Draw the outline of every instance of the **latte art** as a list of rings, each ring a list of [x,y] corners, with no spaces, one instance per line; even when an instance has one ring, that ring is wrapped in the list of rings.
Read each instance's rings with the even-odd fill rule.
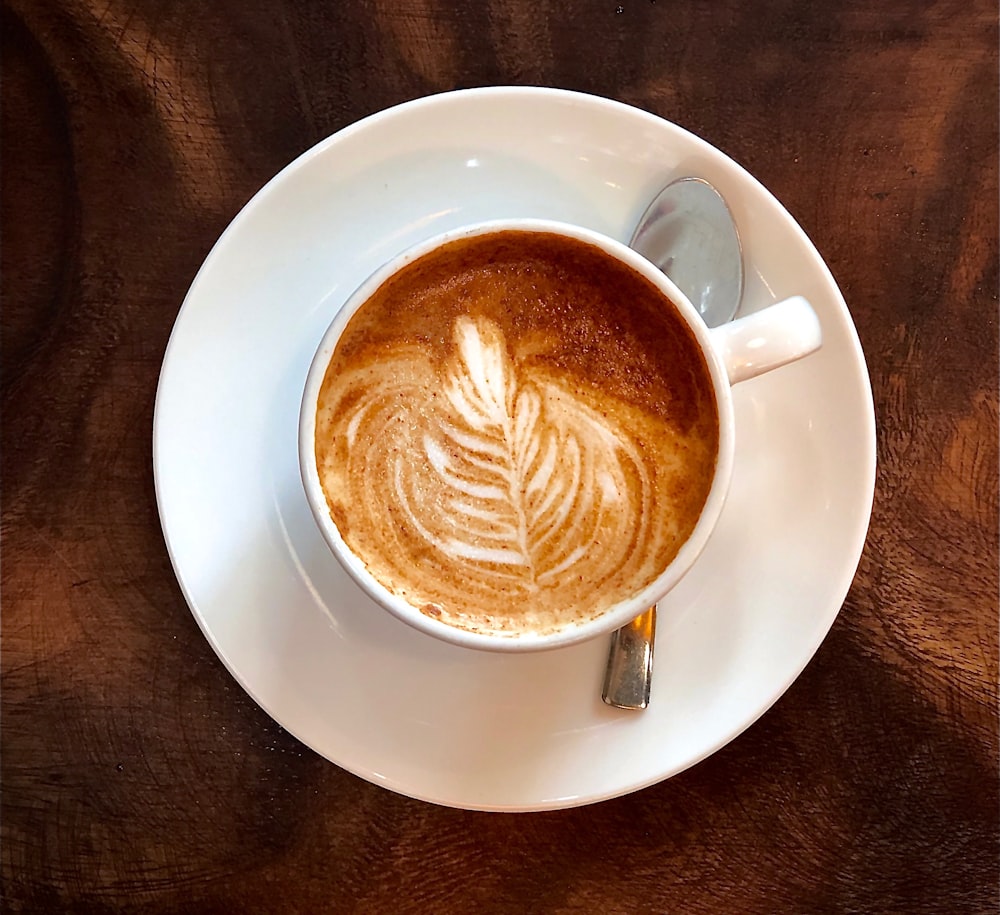
[[[522,380],[517,379],[498,328],[486,320],[463,317],[455,325],[458,355],[445,383],[446,408],[422,437],[426,464],[410,463],[415,476],[430,468],[434,476],[425,491],[440,483],[441,498],[426,503],[437,509],[436,518],[422,521],[408,505],[408,518],[433,546],[457,561],[512,567],[506,574],[517,586],[533,591],[551,584],[589,552],[591,564],[616,566],[622,559],[620,544],[638,541],[649,487],[636,449],[623,433],[558,384],[527,372]],[[597,531],[608,541],[618,539],[618,550],[594,550]],[[406,490],[397,487],[396,498],[406,499]]]
[[[435,325],[371,340],[372,314],[349,325],[325,379],[317,413],[317,464],[332,516],[348,545],[381,584],[427,614],[473,631],[543,632],[595,616],[656,578],[689,534],[711,482],[715,444],[701,421],[687,427],[658,418],[647,408],[559,367],[559,347],[532,322],[509,324],[510,292],[522,282],[501,282],[499,296],[479,290],[476,308],[433,309]],[[477,271],[445,290],[430,285],[451,302],[468,302],[482,275]],[[408,287],[386,292],[386,302],[408,301]]]

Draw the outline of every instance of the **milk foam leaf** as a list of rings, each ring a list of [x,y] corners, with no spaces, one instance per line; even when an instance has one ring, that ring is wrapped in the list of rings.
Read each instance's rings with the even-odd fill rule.
[[[603,503],[628,488],[619,456],[619,438],[583,402],[553,383],[518,378],[498,327],[487,320],[460,317],[455,326],[456,353],[445,386],[450,412],[437,427],[446,447],[432,437],[424,436],[424,452],[439,481],[452,494],[448,502],[454,517],[447,548],[451,555],[497,563],[514,562],[517,556],[535,583],[552,577],[577,562],[590,547],[589,534],[597,502]]]

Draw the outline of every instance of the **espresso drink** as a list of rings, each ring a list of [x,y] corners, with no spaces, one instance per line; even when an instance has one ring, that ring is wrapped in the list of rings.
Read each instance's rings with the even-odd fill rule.
[[[671,302],[653,284],[593,245],[550,233],[512,230],[451,242],[416,260],[384,283],[352,317],[335,350],[317,401],[316,459],[329,510],[346,543],[378,582],[423,612],[462,629],[485,633],[540,634],[593,618],[657,579],[691,533],[706,501],[716,466],[719,420],[709,371],[699,345]]]

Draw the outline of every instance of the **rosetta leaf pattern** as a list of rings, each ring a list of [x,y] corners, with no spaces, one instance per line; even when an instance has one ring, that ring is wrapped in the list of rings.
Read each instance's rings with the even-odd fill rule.
[[[435,546],[454,556],[495,566],[499,575],[514,573],[534,588],[545,586],[571,567],[590,548],[594,531],[604,528],[604,516],[615,515],[621,527],[621,505],[628,484],[621,456],[628,448],[598,415],[556,384],[518,378],[499,329],[489,321],[460,318],[455,325],[456,358],[448,372],[444,388],[447,409],[432,432],[425,433],[422,444],[427,466],[436,473],[446,495],[441,504],[452,520],[447,537],[429,535]],[[420,522],[415,506],[409,506],[415,522],[428,532],[431,527]],[[635,531],[617,531],[631,539]],[[632,526],[642,519],[633,516]]]

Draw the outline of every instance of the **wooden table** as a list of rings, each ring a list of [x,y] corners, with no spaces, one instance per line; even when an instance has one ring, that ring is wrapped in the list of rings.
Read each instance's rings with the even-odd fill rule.
[[[314,2],[102,0],[8,0],[3,8],[2,888],[5,912],[95,912],[996,912],[998,905],[997,25],[995,3],[967,2],[672,3],[667,0]],[[177,310],[201,261],[243,202],[292,158],[332,132],[388,105],[447,89],[492,84],[540,84],[576,89],[629,102],[677,122],[733,156],[776,194],[813,239],[843,289],[869,362],[878,422],[878,475],[871,529],[855,582],[828,638],[800,678],[763,719],[710,759],[667,781],[625,797],[580,809],[512,816],[450,810],[399,796],[342,771],[291,738],[245,695],[213,653],[184,604],[160,534],[151,471],[151,423],[158,370]]]

